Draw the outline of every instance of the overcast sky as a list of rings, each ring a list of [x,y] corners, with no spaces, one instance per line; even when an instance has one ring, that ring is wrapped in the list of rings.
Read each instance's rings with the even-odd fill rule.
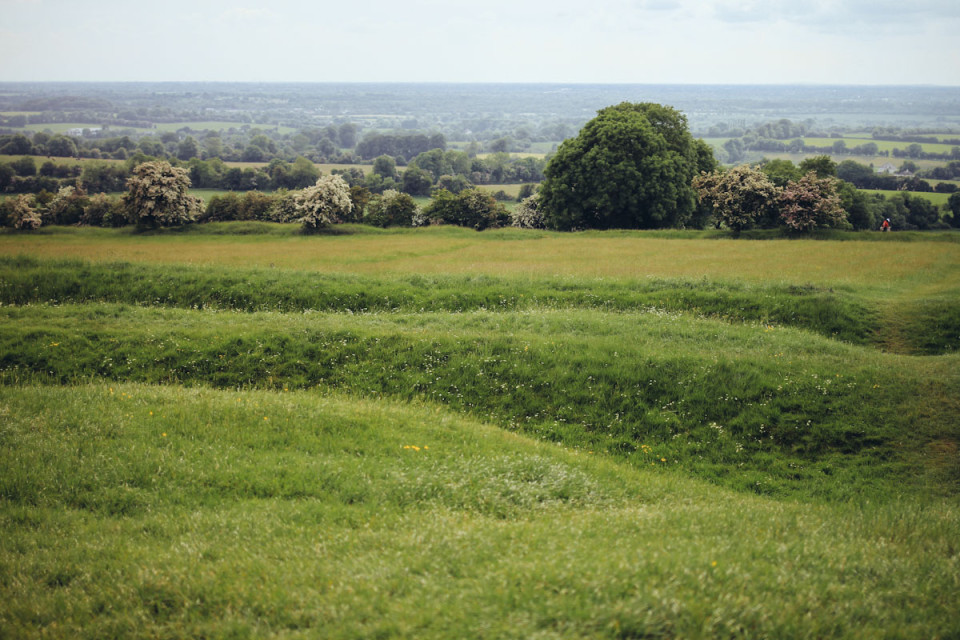
[[[461,3],[450,0],[270,0],[0,0],[0,81],[306,81],[649,83],[711,83],[930,84],[960,86],[960,0],[578,0],[475,0]]]

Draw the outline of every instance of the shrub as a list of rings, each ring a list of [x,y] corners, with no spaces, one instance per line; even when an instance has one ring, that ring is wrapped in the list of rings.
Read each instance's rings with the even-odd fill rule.
[[[41,215],[33,208],[30,195],[21,194],[14,200],[10,217],[14,228],[18,230],[27,231],[35,230],[41,227],[42,223]]]
[[[790,231],[809,232],[817,228],[830,227],[840,227],[848,225],[846,214],[840,203],[840,199],[836,192],[836,179],[828,177],[819,177],[815,171],[810,171],[798,180],[789,182],[780,196],[781,219]]]
[[[121,202],[102,193],[98,193],[91,197],[84,209],[80,220],[80,224],[91,226],[122,226],[125,222],[124,210]]]
[[[776,218],[776,205],[781,192],[779,188],[761,171],[746,165],[742,165],[724,172],[701,173],[692,183],[700,201],[710,209],[716,217],[717,221],[737,233],[754,225],[759,220]]]
[[[350,196],[350,189],[346,182],[339,176],[324,176],[319,178],[314,186],[292,193],[292,203],[298,215],[297,219],[302,225],[305,231],[316,230],[330,224],[343,222],[352,212],[353,206]]]
[[[52,201],[48,205],[44,214],[45,222],[49,224],[69,225],[80,223],[89,200],[82,186],[62,186]]]
[[[521,185],[517,199],[521,201],[533,195],[537,192],[537,185],[530,183],[526,183]]]
[[[185,169],[174,167],[165,161],[143,162],[133,169],[133,174],[127,181],[128,192],[123,196],[123,200],[133,221],[142,226],[150,227],[179,225],[194,222],[202,206],[202,200],[188,194],[190,180]]]
[[[413,220],[419,209],[412,197],[408,194],[399,192],[395,190],[387,190],[381,196],[375,197],[370,201],[369,207],[364,217],[366,223],[384,228],[390,226],[413,226]]]
[[[535,194],[521,201],[514,211],[510,213],[512,224],[515,227],[531,229],[541,229],[545,228],[542,212],[539,209],[539,196]]]
[[[425,210],[426,215],[433,221],[473,228],[477,230],[493,227],[501,226],[511,220],[505,208],[486,192],[473,188],[455,195],[444,189],[435,192],[432,200]]]
[[[239,212],[239,196],[234,192],[228,192],[228,193],[211,197],[207,203],[203,212],[198,219],[199,222],[217,222],[237,220]]]

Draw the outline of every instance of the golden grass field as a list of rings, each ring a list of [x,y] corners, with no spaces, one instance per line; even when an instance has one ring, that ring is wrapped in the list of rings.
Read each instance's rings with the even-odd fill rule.
[[[896,242],[860,241],[830,242],[808,239],[747,240],[670,237],[645,232],[568,233],[526,232],[509,229],[481,233],[445,227],[377,233],[347,233],[313,236],[290,236],[143,235],[109,232],[92,234],[0,235],[0,255],[24,253],[43,258],[78,258],[96,261],[209,264],[307,270],[329,273],[386,274],[440,273],[522,277],[567,276],[628,279],[677,277],[838,286],[862,286],[888,290],[950,286],[960,283],[960,245],[953,242]]]

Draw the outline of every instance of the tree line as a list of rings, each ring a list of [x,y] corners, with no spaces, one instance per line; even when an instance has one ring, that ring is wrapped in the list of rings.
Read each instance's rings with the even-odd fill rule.
[[[808,159],[798,165],[778,159],[759,166],[721,170],[709,146],[691,136],[684,116],[674,109],[654,103],[623,103],[600,110],[576,137],[565,141],[543,169],[543,180],[538,192],[527,197],[510,214],[493,196],[469,186],[463,172],[476,166],[467,153],[435,149],[418,155],[400,175],[394,157],[378,156],[371,175],[357,175],[351,168],[336,175],[318,176],[310,162],[274,163],[269,179],[294,185],[314,180],[312,186],[281,187],[274,195],[256,191],[213,198],[204,209],[188,192],[193,169],[153,160],[133,166],[119,210],[99,218],[101,224],[133,223],[151,226],[218,220],[266,220],[302,223],[306,231],[341,222],[418,226],[432,223],[455,224],[480,229],[506,225],[564,230],[597,229],[726,228],[738,233],[751,228],[782,228],[796,234],[823,228],[874,229],[886,218],[898,229],[929,229],[960,226],[960,193],[950,195],[950,214],[942,220],[939,209],[924,199],[902,193],[889,198],[866,195],[838,176],[838,165],[826,155]],[[86,211],[96,197],[87,202],[84,187],[78,183],[32,201],[24,195],[3,206],[10,224],[25,229],[48,221],[61,224],[96,224],[98,208]],[[420,179],[431,200],[422,210],[414,205],[412,183]],[[149,188],[149,181],[164,188]]]
[[[456,193],[476,185],[536,183],[542,180],[546,161],[536,157],[518,157],[503,153],[482,157],[470,157],[464,151],[433,149],[419,154],[405,167],[400,167],[397,158],[384,155],[375,159],[371,172],[364,172],[359,166],[335,170],[352,186],[363,186],[375,194],[392,189],[416,196],[425,196],[438,187]],[[123,190],[135,167],[144,162],[159,159],[138,152],[123,162],[91,162],[67,165],[48,159],[39,164],[33,156],[26,156],[7,162],[0,162],[0,193],[37,193],[41,191],[56,192],[64,186],[74,186],[78,181],[90,192],[115,192]],[[174,160],[171,164],[185,168],[194,188],[240,191],[272,191],[280,189],[302,189],[314,184],[321,173],[314,163],[303,157],[297,157],[291,163],[277,157],[261,167],[231,167],[217,157],[209,160],[192,159],[186,162]]]
[[[939,160],[960,160],[960,138],[941,139],[918,133],[904,132],[895,128],[876,127],[870,133],[871,139],[855,144],[843,139],[841,133],[835,130],[815,130],[812,121],[800,123],[782,119],[777,121],[760,124],[747,129],[713,126],[708,133],[709,137],[730,137],[722,146],[728,163],[742,162],[747,156],[748,152],[850,155]],[[922,143],[934,143],[954,145],[949,152],[940,153],[924,151]],[[876,141],[906,142],[905,147],[882,151]],[[805,138],[837,138],[829,145],[816,145],[807,143]]]
[[[0,204],[0,221],[6,226],[26,232],[50,225],[77,225],[115,227],[134,225],[144,228],[171,227],[194,223],[230,221],[263,221],[300,224],[305,232],[315,231],[329,225],[348,222],[364,223],[379,227],[396,226],[424,226],[431,223],[454,224],[479,230],[508,224],[512,221],[505,207],[489,193],[473,188],[454,193],[441,188],[434,191],[432,199],[427,206],[420,208],[411,195],[390,189],[375,195],[361,185],[352,187],[339,175],[319,176],[312,185],[299,189],[282,189],[272,193],[252,191],[215,196],[204,206],[201,200],[189,193],[191,183],[188,170],[163,161],[147,161],[135,166],[126,182],[126,192],[119,198],[112,198],[103,193],[90,195],[80,183],[61,187],[56,193],[21,194]]]

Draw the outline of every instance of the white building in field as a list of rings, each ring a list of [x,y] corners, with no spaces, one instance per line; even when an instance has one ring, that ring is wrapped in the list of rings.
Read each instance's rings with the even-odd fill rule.
[[[82,137],[85,131],[92,133],[98,132],[103,129],[100,127],[86,127],[82,128],[76,127],[66,130],[64,135],[75,137]]]

